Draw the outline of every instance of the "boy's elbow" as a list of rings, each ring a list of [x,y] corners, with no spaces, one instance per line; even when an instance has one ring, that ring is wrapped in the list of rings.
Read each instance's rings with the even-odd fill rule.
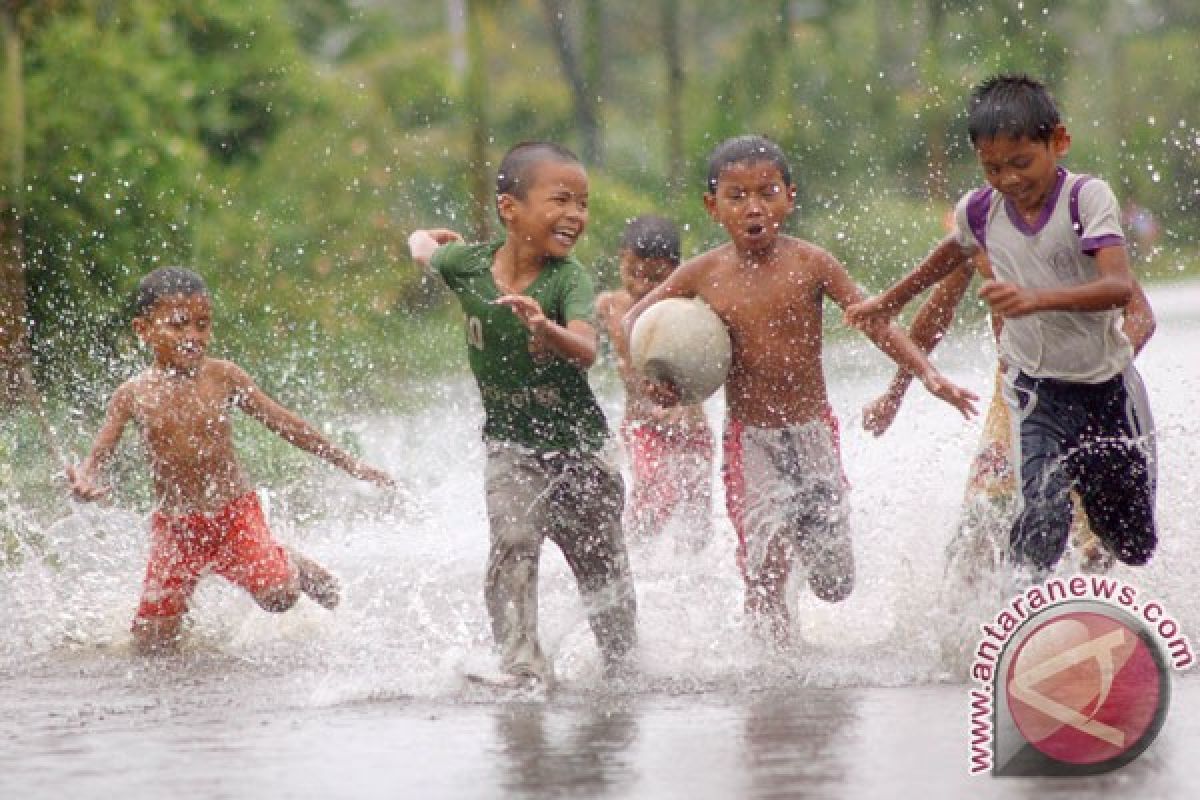
[[[1118,288],[1120,299],[1120,307],[1124,308],[1134,299],[1134,284],[1132,279],[1121,281]]]
[[[585,370],[590,369],[595,363],[597,359],[597,349],[593,347],[585,350],[577,355],[575,361],[578,366]]]

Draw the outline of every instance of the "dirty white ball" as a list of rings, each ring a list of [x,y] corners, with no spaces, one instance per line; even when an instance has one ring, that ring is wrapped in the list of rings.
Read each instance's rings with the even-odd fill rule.
[[[731,362],[732,350],[729,335],[722,321],[706,303],[698,298],[669,298],[651,306],[638,317],[631,332],[630,353],[635,369],[652,380],[669,382],[679,390],[682,404],[688,405],[700,403],[713,394],[725,381]]]

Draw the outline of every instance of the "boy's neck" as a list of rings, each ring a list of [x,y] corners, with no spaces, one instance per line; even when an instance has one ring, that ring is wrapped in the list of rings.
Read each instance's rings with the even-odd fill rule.
[[[771,243],[759,249],[745,250],[737,248],[736,244],[731,242],[736,253],[739,265],[748,268],[770,267],[779,262],[781,250],[780,245],[784,238],[781,234],[775,238]]]
[[[505,283],[511,283],[523,288],[539,274],[545,262],[546,255],[529,246],[522,247],[511,235],[496,252],[493,264],[493,273]]]
[[[187,380],[194,379],[207,359],[203,359],[193,367],[188,367],[177,365],[167,364],[156,362],[151,366],[151,370],[155,373],[172,380]]]

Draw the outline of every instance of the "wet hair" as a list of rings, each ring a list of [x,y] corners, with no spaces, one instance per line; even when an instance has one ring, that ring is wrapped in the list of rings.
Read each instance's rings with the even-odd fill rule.
[[[1026,74],[1010,73],[993,76],[982,82],[972,90],[968,103],[968,135],[973,146],[981,140],[1005,136],[1016,139],[1025,138],[1048,143],[1061,120],[1060,113],[1051,94],[1042,82]]]
[[[643,215],[630,220],[626,226],[621,241],[621,249],[629,251],[637,258],[647,260],[666,260],[675,265],[680,264],[681,254],[680,237],[678,229],[673,221],[656,215]]]
[[[144,277],[139,284],[135,297],[134,308],[135,316],[141,317],[150,311],[157,302],[163,298],[175,295],[194,296],[198,295],[209,296],[209,291],[203,278],[194,271],[179,267],[165,267],[154,270]]]
[[[727,139],[713,150],[708,161],[707,187],[710,193],[715,192],[720,173],[727,168],[735,164],[749,164],[761,162],[769,162],[777,168],[786,186],[792,186],[790,167],[782,150],[777,144],[764,136],[751,134]]]
[[[508,194],[524,201],[528,190],[533,185],[533,175],[536,167],[545,162],[552,162],[582,165],[581,161],[575,154],[565,147],[556,143],[543,141],[526,141],[513,146],[502,159],[496,177],[496,196]]]

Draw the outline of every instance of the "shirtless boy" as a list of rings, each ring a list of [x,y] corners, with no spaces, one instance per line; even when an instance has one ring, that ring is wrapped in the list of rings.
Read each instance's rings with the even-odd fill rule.
[[[837,427],[827,396],[822,363],[822,305],[826,295],[843,308],[864,299],[863,293],[832,255],[811,243],[779,232],[794,207],[795,192],[786,158],[776,144],[760,136],[740,136],[720,144],[709,158],[708,185],[703,199],[710,216],[727,230],[731,241],[689,261],[634,306],[624,320],[627,332],[644,309],[668,296],[701,297],[725,321],[733,346],[732,366],[726,384],[727,421],[724,439],[724,476],[729,514],[739,534],[739,561],[746,582],[746,611],[767,623],[776,641],[787,641],[789,620],[784,590],[793,561],[797,558],[808,568],[808,583],[817,596],[830,603],[847,597],[854,584],[854,561],[845,508],[845,484],[838,450]],[[898,327],[882,322],[864,331],[883,351],[918,377],[929,391],[970,417],[977,396],[947,381]],[[647,390],[664,405],[679,400],[672,386],[652,383]]]
[[[132,629],[136,648],[143,653],[178,649],[183,616],[200,576],[210,570],[248,590],[263,609],[280,613],[293,607],[301,591],[328,609],[336,606],[339,596],[336,579],[311,559],[287,550],[271,536],[256,494],[239,465],[233,446],[231,410],[240,409],[292,444],[314,454],[357,477],[391,489],[395,484],[386,473],[362,463],[331,443],[311,425],[267,396],[238,365],[206,355],[212,334],[212,300],[202,277],[191,271],[174,267],[155,270],[142,280],[137,296],[133,330],[154,356],[152,365],[117,389],[110,400],[107,415],[89,456],[76,468],[66,469],[73,494],[78,500],[95,501],[110,491],[100,483],[101,471],[113,453],[128,422],[136,421],[141,428],[152,474],[157,504],[152,517],[152,544],[141,600]]]

